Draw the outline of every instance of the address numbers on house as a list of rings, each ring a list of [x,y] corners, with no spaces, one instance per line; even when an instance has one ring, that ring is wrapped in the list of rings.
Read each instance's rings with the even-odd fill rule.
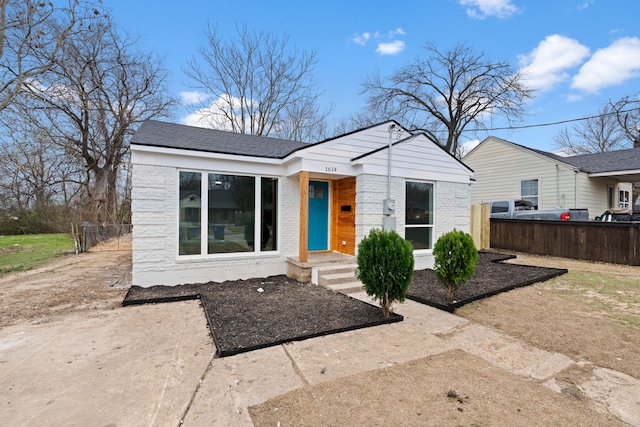
[[[325,166],[325,172],[328,172],[333,173],[337,172],[337,167],[335,166]]]

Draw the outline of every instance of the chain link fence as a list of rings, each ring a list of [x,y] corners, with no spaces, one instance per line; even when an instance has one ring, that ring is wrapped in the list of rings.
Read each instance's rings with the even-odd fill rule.
[[[93,251],[111,251],[126,250],[131,247],[131,238],[132,224],[104,224],[96,225],[87,223],[83,223],[82,225],[74,227],[73,231],[76,247],[76,252],[86,252],[91,249]]]

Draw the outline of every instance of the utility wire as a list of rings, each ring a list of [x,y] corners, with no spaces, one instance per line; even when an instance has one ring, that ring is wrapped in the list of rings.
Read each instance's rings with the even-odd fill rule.
[[[632,108],[632,109],[616,111],[609,113],[579,118],[563,120],[562,121],[520,126],[502,127],[482,129],[482,131],[512,130],[525,129],[530,128],[551,126],[568,123],[587,120],[593,119],[610,115],[622,113],[632,112],[640,109],[640,108]],[[471,131],[477,131],[481,129],[479,129],[468,130]]]

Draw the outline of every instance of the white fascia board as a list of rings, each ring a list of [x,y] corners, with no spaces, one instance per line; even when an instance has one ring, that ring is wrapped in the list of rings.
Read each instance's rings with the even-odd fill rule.
[[[402,169],[398,170],[392,164],[391,176],[400,178],[421,180],[428,181],[437,181],[459,183],[469,184],[472,183],[472,175],[467,173],[447,173],[430,171],[422,170],[424,171]],[[361,173],[375,175],[382,175],[387,176],[388,172],[387,166],[365,164],[360,166],[356,169]]]
[[[611,177],[623,175],[640,175],[640,169],[636,169],[638,170],[631,170],[611,171],[607,172],[589,173],[588,174],[589,177]]]
[[[141,164],[199,170],[235,173],[244,173],[258,175],[282,176],[285,170],[282,160],[278,159],[222,154],[196,151],[144,146],[136,146],[132,144],[132,164]]]
[[[343,161],[330,161],[306,159],[301,157],[287,159],[286,168],[286,176],[292,176],[302,171],[306,171],[316,175],[320,174],[329,179],[332,177],[339,179],[350,176],[355,176],[357,172],[356,168],[350,163],[346,163]],[[335,160],[343,160],[338,158]]]

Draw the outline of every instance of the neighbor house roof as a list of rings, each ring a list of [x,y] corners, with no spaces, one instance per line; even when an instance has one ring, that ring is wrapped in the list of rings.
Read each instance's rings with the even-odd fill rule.
[[[197,127],[149,120],[142,123],[130,142],[137,145],[179,149],[226,154],[280,159],[299,149],[310,146],[311,144],[274,138]]]
[[[571,164],[585,171],[592,173],[598,173],[619,171],[626,170],[640,170],[640,148],[634,148],[630,149],[620,150],[606,152],[573,156],[564,158],[566,162]]]
[[[620,178],[632,181],[638,180],[640,172],[640,148],[636,148],[597,153],[572,156],[562,156],[548,152],[531,148],[502,139],[494,137],[488,137],[537,153],[553,160],[562,162],[579,169],[581,171],[593,175],[611,176],[615,175]]]

